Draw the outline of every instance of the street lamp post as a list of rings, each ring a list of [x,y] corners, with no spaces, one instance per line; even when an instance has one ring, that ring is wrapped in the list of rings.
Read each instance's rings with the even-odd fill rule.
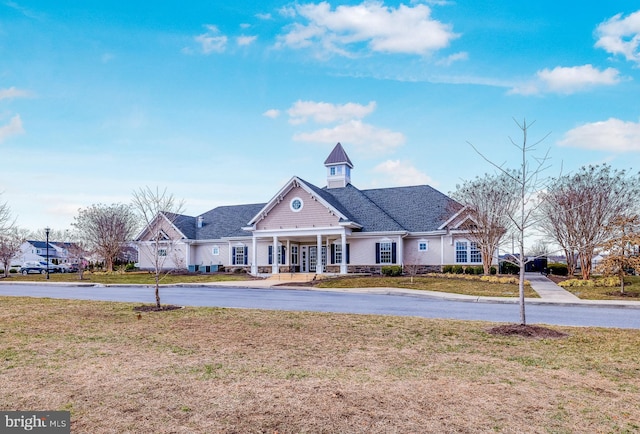
[[[46,226],[45,230],[46,238],[46,279],[49,280],[49,238],[50,228]]]

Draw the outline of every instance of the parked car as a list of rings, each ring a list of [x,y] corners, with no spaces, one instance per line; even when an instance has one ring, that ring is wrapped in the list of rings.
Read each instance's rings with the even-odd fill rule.
[[[60,265],[55,264],[51,262],[50,261],[48,267],[49,273],[62,273],[64,268]],[[47,267],[47,262],[45,261],[40,261],[40,262],[45,269],[46,271]]]
[[[64,273],[74,273],[79,271],[79,269],[78,264],[61,264],[63,274]]]
[[[46,262],[44,265],[39,261],[26,261],[19,269],[19,273],[25,275],[29,274],[34,273],[46,274],[47,270],[46,269]]]
[[[20,268],[18,272],[24,275],[34,273],[47,274],[47,261],[27,261]],[[49,273],[58,273],[62,272],[62,267],[53,263],[49,262],[48,265],[48,269]]]

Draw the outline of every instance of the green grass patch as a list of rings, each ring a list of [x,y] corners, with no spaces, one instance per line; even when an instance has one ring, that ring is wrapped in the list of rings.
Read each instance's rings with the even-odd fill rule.
[[[155,283],[154,277],[152,273],[144,271],[136,272],[87,272],[83,273],[83,277],[80,281],[77,273],[54,273],[50,274],[49,282],[57,282],[115,284],[144,284],[151,285]],[[195,283],[208,283],[245,280],[251,279],[250,276],[239,274],[213,273],[211,274],[171,274],[163,275],[160,282],[162,284]],[[41,282],[46,281],[46,275],[31,274],[26,276],[18,275],[11,275],[7,281],[36,281]]]
[[[418,276],[413,278],[409,277],[360,276],[354,277],[348,276],[321,280],[316,286],[320,288],[356,288],[379,287],[401,288],[463,294],[475,296],[512,297],[518,297],[518,284],[505,284],[488,282],[480,280],[480,276],[468,276],[457,278],[451,276],[445,277],[426,277]],[[539,298],[537,293],[529,285],[525,285],[525,297]]]

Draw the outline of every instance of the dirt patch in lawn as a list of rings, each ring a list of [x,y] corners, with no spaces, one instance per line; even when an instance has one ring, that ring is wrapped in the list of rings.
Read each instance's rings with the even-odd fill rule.
[[[133,307],[134,312],[157,312],[170,311],[180,309],[184,308],[182,306],[168,305],[162,305],[159,307],[155,305],[142,305]]]
[[[73,433],[413,433],[433,432],[462,433],[636,432],[640,430],[640,365],[636,354],[640,344],[640,331],[552,327],[569,335],[563,339],[528,339],[487,333],[498,324],[403,317],[187,307],[158,314],[132,311],[134,304],[9,297],[0,297],[0,410],[70,410]]]
[[[561,332],[550,328],[533,325],[510,324],[493,327],[487,330],[491,335],[510,336],[518,336],[526,338],[541,339],[549,338],[554,339],[567,337],[568,333]]]

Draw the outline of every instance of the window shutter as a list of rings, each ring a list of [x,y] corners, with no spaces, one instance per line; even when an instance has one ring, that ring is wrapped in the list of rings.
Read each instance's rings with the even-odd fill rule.
[[[284,245],[280,247],[281,253],[281,257],[280,262],[281,264],[285,264],[286,262],[286,248]]]
[[[268,247],[268,263],[269,265],[273,264],[273,247],[274,246],[270,245]]]
[[[232,249],[232,265],[236,265],[236,249],[234,246]]]
[[[244,247],[244,265],[247,265],[248,263],[248,249],[246,245]]]
[[[346,244],[346,264],[349,264],[350,262],[350,245],[348,244]]]
[[[379,264],[380,262],[380,243],[375,243],[375,249],[376,249],[375,253],[376,257],[375,256],[376,262],[376,264]]]
[[[394,241],[392,244],[392,260],[391,260],[394,265],[396,262],[396,244]]]
[[[331,244],[331,258],[330,262],[331,264],[335,264],[335,245],[333,244]]]

